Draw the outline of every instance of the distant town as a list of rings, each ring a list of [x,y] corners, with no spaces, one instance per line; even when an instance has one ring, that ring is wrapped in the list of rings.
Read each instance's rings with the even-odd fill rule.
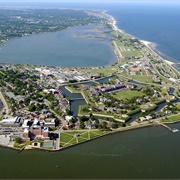
[[[152,50],[150,42],[140,41],[130,35],[123,32],[116,27],[116,22],[113,17],[107,14],[103,11],[61,10],[47,10],[2,10],[0,13],[1,17],[0,22],[0,41],[2,44],[14,37],[20,37],[37,33],[60,31],[69,27],[95,24],[101,25],[107,28],[112,37],[110,42],[117,57],[117,62],[109,66],[80,68],[70,68],[50,66],[40,66],[24,64],[12,64],[0,63],[0,96],[3,106],[0,116],[0,144],[7,147],[16,148],[21,150],[28,149],[35,149],[57,150],[109,134],[120,131],[154,125],[160,125],[174,132],[178,131],[168,127],[165,123],[171,123],[179,121],[180,109],[180,73],[174,68],[172,63],[160,57],[156,52]]]

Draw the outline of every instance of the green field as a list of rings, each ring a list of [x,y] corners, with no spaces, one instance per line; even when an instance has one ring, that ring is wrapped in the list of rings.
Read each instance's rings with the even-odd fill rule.
[[[153,76],[148,76],[144,75],[146,76],[138,75],[131,75],[128,77],[138,81],[148,83],[152,83],[153,82],[152,77]]]
[[[142,93],[144,92],[133,90],[123,90],[125,91],[121,91],[117,93],[114,95],[112,96],[115,98],[121,100],[130,99],[136,96],[137,97],[141,97],[146,94]]]
[[[108,66],[106,67],[96,68],[78,69],[81,71],[94,74],[100,74],[106,76],[110,75],[118,70],[118,66]]]
[[[173,122],[180,121],[180,114],[177,115],[169,117],[166,118],[161,120],[161,122]]]
[[[74,86],[65,86],[66,89],[72,93],[80,93],[81,91],[74,88],[72,87]]]
[[[63,147],[69,146],[81,142],[91,139],[92,139],[99,136],[110,133],[106,131],[101,131],[97,130],[97,131],[94,130],[90,131],[86,130],[84,131],[79,131],[65,132],[61,132],[60,135],[60,146]],[[76,134],[80,135],[78,137],[74,137],[75,133]]]

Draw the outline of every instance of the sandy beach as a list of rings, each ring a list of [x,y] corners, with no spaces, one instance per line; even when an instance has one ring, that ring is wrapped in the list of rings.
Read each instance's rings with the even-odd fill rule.
[[[150,49],[151,53],[152,51],[154,55],[157,56],[166,63],[171,66],[174,64],[174,63],[161,57],[160,55],[155,52],[152,48],[153,47],[155,48],[156,47],[156,43],[151,42],[144,40],[140,40],[140,42],[146,46],[146,47]],[[118,31],[122,33],[126,33],[125,32],[117,27],[117,22],[114,18],[113,16],[109,15],[111,23],[112,23],[112,26],[115,31]],[[127,34],[133,37],[133,36],[127,33],[125,34]]]
[[[154,51],[151,47],[152,46],[154,46],[155,48],[156,44],[155,43],[143,40],[141,40],[139,41],[143,44],[148,48],[157,56],[166,63],[171,66],[174,64],[174,63],[170,61],[163,58]]]

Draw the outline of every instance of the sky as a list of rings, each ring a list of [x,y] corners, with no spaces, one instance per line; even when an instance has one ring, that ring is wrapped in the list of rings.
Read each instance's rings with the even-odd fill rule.
[[[5,3],[10,2],[38,2],[36,3],[41,2],[109,2],[107,3],[116,2],[158,2],[156,1],[164,3],[167,2],[173,3],[178,2],[180,2],[180,0],[0,0],[0,2],[7,2]]]

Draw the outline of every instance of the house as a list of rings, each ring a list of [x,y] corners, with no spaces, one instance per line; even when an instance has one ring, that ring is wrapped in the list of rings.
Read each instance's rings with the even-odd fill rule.
[[[147,116],[146,117],[147,120],[151,120],[152,118],[153,117],[149,115]]]
[[[136,75],[136,73],[140,71],[139,68],[135,68],[133,66],[130,70],[130,74],[132,75]]]
[[[99,106],[99,108],[98,109],[102,111],[106,110],[105,109],[105,106]]]
[[[148,120],[144,117],[140,117],[140,119],[139,117],[140,121],[143,121],[141,122]]]
[[[136,103],[139,104],[143,103],[142,102],[142,98],[138,98],[137,100],[136,98]]]
[[[107,110],[107,112],[114,112],[114,108],[110,107],[108,107]]]
[[[90,90],[90,95],[93,96],[99,96],[100,93],[96,90],[94,89],[92,90]]]
[[[124,58],[125,60],[129,60],[133,58],[130,56],[125,56]]]

